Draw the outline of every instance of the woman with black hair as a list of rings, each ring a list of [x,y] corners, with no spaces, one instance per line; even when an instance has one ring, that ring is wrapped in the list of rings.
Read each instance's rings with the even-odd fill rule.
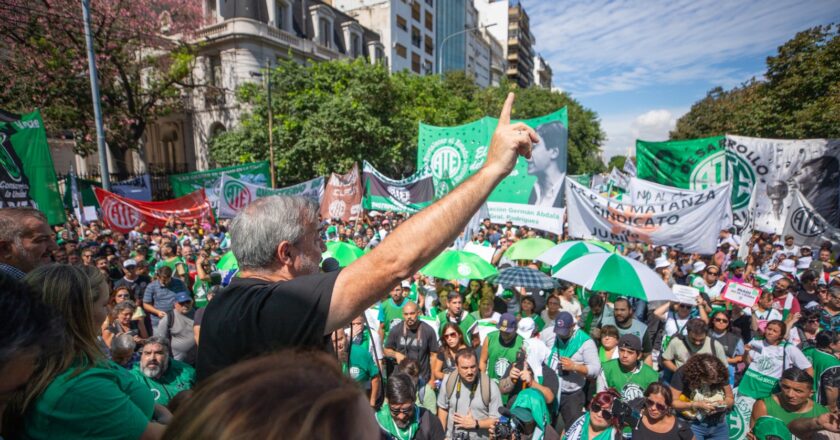
[[[808,347],[813,347],[816,343],[816,338],[821,329],[820,326],[820,314],[818,309],[811,308],[802,310],[800,319],[796,323],[790,331],[788,335],[788,341],[803,350]]]
[[[783,339],[788,327],[782,320],[771,320],[766,325],[763,338],[755,338],[745,346],[744,362],[748,367],[739,386],[739,394],[757,399],[762,399],[770,395],[778,382],[783,371],[792,366],[805,370],[809,375],[813,373],[812,365],[799,348]]]
[[[564,440],[616,440],[621,438],[621,429],[620,420],[617,416],[616,409],[621,403],[615,406],[616,402],[620,402],[620,395],[613,389],[609,389],[598,393],[594,396],[587,411],[575,421],[567,430],[565,434]]]
[[[730,385],[735,386],[735,375],[737,365],[742,362],[742,358],[744,351],[744,344],[742,339],[730,330],[730,315],[725,311],[719,310],[712,313],[712,318],[710,323],[709,336],[719,342],[723,345],[727,360],[727,366],[729,371]]]
[[[670,384],[674,409],[678,411],[679,417],[691,423],[691,429],[698,440],[728,440],[729,436],[726,415],[734,404],[734,395],[728,379],[728,371],[726,366],[716,355],[706,354],[696,354],[689,358],[687,362],[675,372]]]
[[[633,430],[632,438],[638,440],[657,440],[661,438],[680,440],[690,440],[695,438],[688,424],[682,420],[674,416],[673,405],[673,398],[670,388],[661,382],[654,382],[649,385],[644,393],[645,400],[641,412],[641,416],[638,420]]]
[[[807,348],[802,352],[808,360],[812,363],[814,372],[814,385],[815,401],[827,407],[833,411],[837,408],[837,402],[840,397],[840,391],[837,386],[837,378],[840,378],[840,360],[836,356],[840,349],[840,333],[829,330],[817,334],[814,347]]]

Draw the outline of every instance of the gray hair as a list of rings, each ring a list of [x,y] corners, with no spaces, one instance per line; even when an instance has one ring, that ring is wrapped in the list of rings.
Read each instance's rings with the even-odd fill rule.
[[[318,222],[319,207],[314,201],[302,197],[272,196],[258,199],[251,203],[234,218],[230,226],[230,234],[231,248],[241,269],[266,269],[275,261],[277,248],[282,241],[296,243],[302,238],[306,230],[306,225]]]
[[[133,352],[136,347],[136,343],[133,336],[127,333],[121,333],[113,338],[111,345],[111,352],[120,352],[124,353],[129,352]]]
[[[145,345],[147,346],[155,344],[160,345],[164,348],[164,351],[168,356],[170,352],[170,343],[169,339],[161,336],[152,336],[146,339]]]
[[[113,311],[114,316],[118,315],[119,313],[125,310],[131,310],[132,312],[137,308],[133,301],[127,300],[122,302],[115,305]]]
[[[42,212],[35,208],[23,207],[17,207],[13,208],[6,208],[0,209],[0,241],[19,243],[22,236],[28,231],[24,224],[23,220],[27,218],[36,218],[47,224],[47,218]]]

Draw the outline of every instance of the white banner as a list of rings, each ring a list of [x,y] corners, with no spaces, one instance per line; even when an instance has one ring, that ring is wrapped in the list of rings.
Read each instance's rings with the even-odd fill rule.
[[[629,176],[625,175],[624,173],[620,171],[616,168],[612,168],[612,169],[609,175],[609,183],[617,187],[622,188],[626,188],[629,184]]]
[[[632,243],[641,242],[649,244],[669,246],[685,252],[709,255],[716,251],[720,230],[724,228],[726,214],[729,209],[731,184],[727,183],[711,188],[696,195],[668,202],[647,204],[634,204],[608,199],[567,178],[565,190],[568,211],[569,235],[576,238]]]
[[[220,180],[220,184],[218,192],[218,218],[234,218],[236,214],[250,203],[257,198],[257,190],[264,187],[256,185],[231,177],[227,174],[223,174]]]
[[[560,235],[562,234],[564,214],[565,209],[557,207],[544,207],[514,203],[492,202],[487,202],[489,216],[494,223],[504,223],[511,220],[513,224],[526,226]]]
[[[111,191],[114,193],[127,198],[143,201],[152,201],[152,192],[150,178],[150,174],[143,174],[143,175],[123,181],[117,182],[111,184]]]
[[[628,178],[628,185],[625,189],[625,193],[618,197],[622,201],[628,201],[632,204],[655,204],[669,202],[682,198],[699,196],[705,192],[705,190],[694,190],[677,188],[663,185],[634,177]],[[730,203],[724,225],[724,229],[732,226],[733,216]]]
[[[783,140],[755,138],[727,135],[726,140],[728,159],[727,172],[735,192],[748,192],[754,187],[751,196],[756,197],[754,229],[781,235],[794,193],[798,190],[804,200],[808,201],[815,211],[832,226],[840,226],[840,139]]]
[[[635,164],[631,159],[630,157],[626,157],[625,163],[622,170],[627,176],[631,177],[635,177],[637,173],[637,169]]]

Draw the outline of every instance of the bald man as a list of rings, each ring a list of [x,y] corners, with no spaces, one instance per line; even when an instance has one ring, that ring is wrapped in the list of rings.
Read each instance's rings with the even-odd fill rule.
[[[428,382],[431,375],[430,361],[431,355],[439,349],[438,340],[434,329],[419,319],[419,309],[416,303],[408,302],[403,308],[403,321],[393,327],[390,332],[386,341],[384,352],[386,357],[392,359],[397,365],[405,359],[411,359],[417,361],[420,367],[420,375]]]

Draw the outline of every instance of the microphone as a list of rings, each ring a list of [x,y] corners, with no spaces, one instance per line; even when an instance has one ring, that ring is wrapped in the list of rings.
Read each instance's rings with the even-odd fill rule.
[[[337,259],[332,257],[328,257],[322,261],[321,266],[323,272],[328,273],[336,271],[340,269],[340,264]]]

